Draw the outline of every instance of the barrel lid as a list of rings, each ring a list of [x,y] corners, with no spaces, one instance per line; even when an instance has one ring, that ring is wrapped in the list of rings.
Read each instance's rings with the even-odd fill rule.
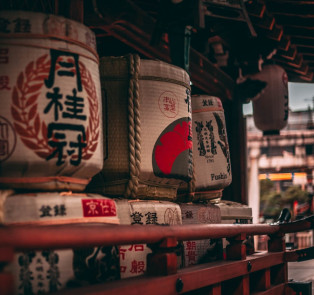
[[[220,200],[216,205],[220,207],[221,213],[221,218],[224,219],[234,218],[235,219],[252,219],[252,208],[251,208],[246,205],[240,203],[229,201],[224,200]]]
[[[141,59],[140,69],[139,74],[139,80],[151,80],[162,81],[177,84],[184,86],[190,90],[190,78],[188,73],[183,69],[174,65],[158,60]]]
[[[221,100],[218,97],[206,95],[192,95],[192,100],[191,98],[192,104],[192,113],[198,112],[201,111],[219,111],[219,110],[223,111],[223,108]]]
[[[60,16],[35,12],[10,10],[0,11],[0,17],[4,26],[0,34],[0,38],[38,38],[57,39],[79,44],[88,48],[92,51],[96,51],[96,40],[95,35],[88,27],[81,23]]]

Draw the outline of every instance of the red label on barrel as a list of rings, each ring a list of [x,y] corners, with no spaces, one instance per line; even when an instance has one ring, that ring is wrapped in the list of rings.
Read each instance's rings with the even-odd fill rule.
[[[114,201],[110,199],[83,199],[82,201],[83,215],[85,217],[108,217],[117,216],[116,210],[116,206]]]

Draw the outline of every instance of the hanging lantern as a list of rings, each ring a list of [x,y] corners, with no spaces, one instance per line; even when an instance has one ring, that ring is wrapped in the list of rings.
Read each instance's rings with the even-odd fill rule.
[[[88,183],[90,178],[101,170],[103,160],[102,115],[98,59],[95,44],[95,35],[91,30],[82,24],[58,16],[39,13],[20,11],[1,11],[0,17],[5,26],[0,35],[0,61],[1,65],[0,84],[1,99],[0,106],[0,187],[46,190],[63,190],[82,191]]]
[[[278,132],[287,125],[289,105],[288,104],[288,79],[287,74],[284,69],[277,65],[267,65],[263,67],[262,71],[251,76],[252,79],[257,80],[265,81],[267,85],[259,97],[255,100],[253,100],[253,115],[255,124],[257,128],[263,131],[264,135],[275,135],[280,133]]]

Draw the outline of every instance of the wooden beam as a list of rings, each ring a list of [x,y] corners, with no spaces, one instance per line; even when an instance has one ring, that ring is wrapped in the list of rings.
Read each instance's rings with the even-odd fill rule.
[[[295,68],[301,68],[303,63],[303,59],[302,55],[298,54],[297,54],[294,60],[291,60],[280,57],[280,56],[272,58],[276,61],[280,61],[282,63]]]
[[[263,18],[264,14],[266,10],[266,6],[265,5],[262,1],[258,0],[252,1],[252,0],[246,2],[246,7],[247,11],[251,18],[252,17]]]
[[[266,6],[268,10],[277,15],[278,14],[298,14],[305,15],[312,11],[313,11],[314,7],[313,1],[288,1],[284,0],[278,1],[279,0],[269,1],[270,0],[266,1]]]
[[[283,58],[290,60],[294,60],[296,58],[297,52],[296,47],[294,46],[290,46],[288,50],[287,51],[281,50],[282,49],[277,50],[277,55],[281,56]]]
[[[285,34],[287,34],[293,37],[312,37],[313,39],[314,31],[314,27],[292,26],[294,25],[285,25],[284,30]]]
[[[126,245],[138,243],[157,243],[167,237],[176,237],[179,241],[186,240],[194,240],[211,238],[234,237],[241,233],[253,235],[266,234],[274,234],[280,230],[279,225],[251,224],[225,224],[177,225],[169,227],[154,225],[148,225],[144,227],[139,227],[127,225],[75,224],[76,225],[48,226],[36,226],[28,225],[8,226],[0,227],[0,247],[12,247],[19,250],[38,249],[56,249],[95,246],[118,245]],[[85,235],[88,235],[88,239],[86,239]]]
[[[132,295],[141,294],[160,295],[160,289],[163,295],[171,295],[178,294],[176,290],[176,284],[179,279],[183,286],[181,291],[183,293],[213,285],[216,285],[222,282],[228,283],[230,279],[238,280],[239,284],[244,276],[245,280],[245,286],[238,285],[239,290],[246,290],[244,294],[248,294],[248,275],[252,272],[282,264],[283,258],[283,253],[275,254],[262,254],[249,256],[246,260],[234,262],[223,261],[213,262],[206,264],[192,266],[179,270],[177,274],[167,276],[149,277],[144,276],[136,278],[120,280],[116,282],[109,282],[88,287],[79,288],[74,291],[76,295],[88,294],[101,295],[113,294],[118,295]],[[59,295],[73,294],[73,290],[66,290],[58,292]],[[250,272],[247,266],[249,261],[252,268]],[[284,293],[268,293],[277,295]]]
[[[302,46],[314,48],[314,37],[291,37],[291,42],[297,46]]]
[[[274,14],[276,21],[276,23],[283,25],[290,25],[299,26],[310,27],[314,27],[314,14],[307,15],[289,14]]]

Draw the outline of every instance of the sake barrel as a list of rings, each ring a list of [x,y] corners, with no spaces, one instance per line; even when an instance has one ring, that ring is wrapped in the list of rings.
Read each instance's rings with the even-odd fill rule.
[[[49,192],[27,193],[16,193],[10,190],[2,190],[0,193],[0,224],[10,225],[17,224],[26,224],[47,225],[64,224],[87,223],[107,223],[118,224],[119,220],[117,214],[116,204],[114,200],[95,194],[80,194],[68,192]]]
[[[51,191],[68,189],[74,191],[79,191],[84,189],[92,176],[101,171],[103,160],[103,141],[100,85],[99,74],[99,62],[95,46],[95,36],[89,29],[82,24],[54,15],[21,11],[1,11],[0,16],[4,25],[0,35],[0,55],[1,71],[0,90],[1,94],[0,111],[0,186],[4,187],[47,190]]]
[[[221,224],[252,224],[253,217],[252,216],[252,209],[246,205],[236,202],[223,200],[219,200],[219,201],[215,203],[220,209],[221,215]],[[248,255],[254,254],[254,236],[248,236],[244,242],[246,246],[246,251]],[[225,252],[228,245],[227,239],[223,238],[223,247]]]
[[[181,213],[179,205],[175,203],[167,201],[141,200],[137,200],[115,199],[120,224],[133,225],[149,225],[153,224],[158,225],[175,225],[182,224]],[[147,270],[147,264],[151,262],[149,261],[152,251],[146,244],[139,243],[137,244],[119,246],[120,262],[120,275],[121,279],[138,276],[145,274]],[[178,267],[181,267],[183,257],[178,254],[177,259]]]
[[[188,266],[217,260],[222,259],[222,243],[220,239],[204,239],[202,240],[188,240],[183,242],[184,248],[184,266],[187,267]],[[217,205],[211,204],[179,203],[182,215],[182,225],[191,224],[221,224],[221,216],[220,209]]]
[[[266,135],[279,134],[280,130],[286,126],[288,121],[289,106],[288,99],[288,79],[287,74],[283,68],[274,64],[270,64],[264,66],[261,72],[251,76],[252,79],[264,81],[267,85],[259,97],[255,100],[253,100],[253,115],[255,126],[262,131]]]
[[[129,198],[151,199],[152,198],[173,200],[176,196],[177,188],[182,181],[191,179],[192,173],[192,147],[190,93],[190,80],[187,72],[180,68],[161,61],[140,59],[136,54],[122,57],[103,57],[100,61],[100,71],[104,113],[104,131],[106,135],[104,154],[104,167],[101,173],[95,176],[89,186],[88,190],[113,196],[123,196]]]
[[[208,200],[222,197],[222,190],[230,184],[232,180],[230,154],[225,122],[224,112],[222,104],[219,98],[213,96],[201,95],[192,95],[192,122],[193,144],[193,153],[194,175],[192,181],[187,185],[181,186],[178,196],[179,201],[187,198],[188,201]]]
[[[79,287],[109,281],[120,278],[119,255],[117,246],[88,247],[73,249],[16,252],[13,260],[7,267],[14,279],[14,294],[43,294],[73,287]],[[47,225],[97,223],[118,224],[117,207],[114,200],[95,194],[85,194],[56,192],[34,193],[15,193],[9,190],[2,190],[0,194],[0,224],[11,225]]]

